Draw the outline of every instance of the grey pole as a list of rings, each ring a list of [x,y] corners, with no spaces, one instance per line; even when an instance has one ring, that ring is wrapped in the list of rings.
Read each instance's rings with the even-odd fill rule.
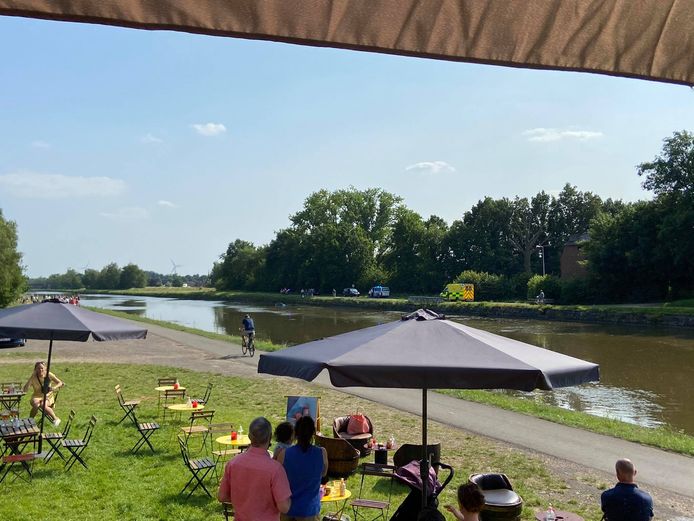
[[[42,412],[40,424],[40,428],[39,443],[38,449],[39,455],[42,451],[42,446],[44,427],[44,423],[46,415],[45,409],[46,403],[46,399],[48,391],[50,384],[50,372],[52,352],[53,336],[53,332],[51,332],[49,344],[49,350],[47,362],[47,366],[46,375],[43,384],[43,393]]]

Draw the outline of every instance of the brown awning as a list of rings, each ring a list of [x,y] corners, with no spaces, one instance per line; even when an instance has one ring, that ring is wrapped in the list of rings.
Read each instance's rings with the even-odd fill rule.
[[[18,16],[114,25],[152,30],[169,30],[405,55],[459,61],[533,68],[582,71],[694,85],[694,0],[0,0],[0,15]]]

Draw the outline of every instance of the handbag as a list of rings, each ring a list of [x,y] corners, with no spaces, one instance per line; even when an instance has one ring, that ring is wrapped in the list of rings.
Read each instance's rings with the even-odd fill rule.
[[[369,422],[363,414],[357,413],[350,416],[347,427],[347,434],[354,435],[368,433],[370,432]]]

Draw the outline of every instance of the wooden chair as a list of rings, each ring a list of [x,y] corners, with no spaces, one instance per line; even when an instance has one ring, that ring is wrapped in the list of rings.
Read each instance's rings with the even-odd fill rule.
[[[211,382],[207,384],[206,390],[204,396],[201,398],[191,398],[191,400],[194,400],[201,404],[206,405],[209,401],[213,386]]]
[[[364,416],[369,426],[369,432],[360,434],[350,434],[347,432],[350,416],[344,416],[335,418],[333,422],[333,434],[335,438],[341,438],[347,441],[356,449],[360,452],[360,456],[363,457],[367,456],[371,453],[371,449],[369,446],[369,441],[373,436],[373,425],[370,419],[365,414]]]
[[[156,453],[149,439],[156,431],[160,429],[160,425],[155,422],[139,422],[133,411],[132,418],[133,422],[140,436],[140,438],[130,451],[135,454],[146,444],[151,449],[152,453]]]
[[[356,470],[359,464],[359,451],[353,447],[350,443],[343,439],[326,437],[316,434],[315,439],[316,446],[325,447],[328,458],[328,476],[335,478],[345,478],[353,474]]]
[[[0,471],[5,468],[4,472],[0,476],[0,482],[1,484],[11,471],[15,476],[12,481],[15,481],[18,477],[29,483],[33,477],[33,463],[37,458],[37,453],[21,453],[19,454],[13,454],[2,456],[2,466],[0,466]],[[28,477],[23,477],[22,469],[27,473]],[[21,467],[16,470],[15,466]]]
[[[387,520],[394,477],[395,466],[372,463],[363,463],[361,466],[361,480],[358,499],[351,502],[354,515],[354,521],[359,521],[360,509],[365,509],[373,514],[378,511],[375,517],[370,518],[371,521],[378,519]],[[387,478],[389,481],[389,486],[388,501],[372,500],[363,497],[364,480],[366,476],[373,476],[381,478]]]
[[[131,421],[134,417],[135,408],[140,404],[141,400],[137,399],[133,400],[125,400],[122,394],[122,391],[120,385],[115,385],[115,391],[120,407],[124,411],[124,415],[117,424],[122,423],[126,418],[130,417]]]
[[[422,445],[410,444],[402,444],[396,451],[393,456],[393,464],[397,467],[401,467],[406,465],[412,461],[420,461],[422,457]],[[439,443],[427,445],[427,456],[433,463],[433,468],[438,475],[439,468],[438,463],[440,462],[441,454],[441,444]]]
[[[186,427],[180,427],[185,437],[186,444],[188,444],[190,437],[194,435],[202,435],[201,451],[204,448],[209,434],[209,427],[216,411],[212,410],[203,410],[201,411],[191,411],[189,419],[189,425]],[[200,422],[208,424],[206,425],[201,425]]]
[[[82,458],[81,455],[87,447],[92,437],[93,432],[97,419],[95,416],[91,416],[86,432],[82,439],[62,440],[61,445],[69,451],[70,455],[65,464],[65,470],[68,471],[71,469],[75,462],[79,462],[86,470],[88,467],[86,463]]]
[[[200,486],[211,499],[212,495],[205,486],[204,481],[205,477],[215,468],[215,464],[211,459],[206,457],[197,459],[190,459],[187,445],[183,436],[179,435],[178,440],[184,465],[191,472],[192,476],[178,495],[182,495],[195,480],[195,483],[189,492],[186,498],[190,497],[197,488]]]
[[[76,414],[74,410],[70,410],[68,417],[64,425],[62,432],[45,433],[44,432],[42,438],[49,443],[50,448],[46,453],[44,459],[44,463],[48,463],[56,453],[65,463],[66,459],[60,450],[62,440],[65,440],[69,434],[71,426]]]
[[[168,390],[164,391],[163,398],[163,419],[165,419],[167,411],[167,406],[171,402],[183,401],[186,396],[186,391],[179,389],[177,390]]]
[[[176,377],[166,377],[162,378],[158,378],[157,383],[157,387],[168,386],[172,386],[179,381]],[[163,394],[161,390],[158,393],[158,409],[161,405],[161,399]]]

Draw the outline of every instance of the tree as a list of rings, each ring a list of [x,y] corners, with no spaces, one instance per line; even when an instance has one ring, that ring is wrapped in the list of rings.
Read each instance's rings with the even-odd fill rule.
[[[124,266],[120,274],[119,285],[120,289],[138,288],[145,287],[147,281],[147,277],[144,271],[142,270],[135,264],[131,263],[125,266]]]
[[[531,273],[531,256],[536,250],[536,246],[544,242],[547,237],[548,219],[550,198],[543,190],[530,200],[516,197],[511,204],[511,221],[508,239],[514,250],[523,256],[523,269],[525,273]]]
[[[212,281],[215,288],[220,289],[236,289],[247,290],[256,289],[256,278],[262,270],[265,258],[265,248],[257,248],[250,242],[238,239],[229,245],[225,253],[220,257],[221,262],[214,265],[212,272]]]
[[[82,281],[85,288],[90,289],[97,289],[99,282],[99,272],[94,269],[85,269],[85,270],[82,276]]]
[[[0,307],[5,307],[13,302],[25,291],[26,285],[26,279],[23,274],[23,268],[21,264],[22,254],[17,251],[17,230],[15,222],[6,220],[0,209]]]
[[[99,274],[98,281],[98,287],[101,289],[115,289],[119,287],[120,279],[120,269],[116,263],[110,263],[101,270]]]
[[[694,133],[683,131],[675,132],[672,137],[665,138],[661,155],[657,156],[653,161],[641,163],[637,168],[638,176],[646,176],[642,185],[644,189],[651,190],[658,196],[667,195],[694,196]]]

